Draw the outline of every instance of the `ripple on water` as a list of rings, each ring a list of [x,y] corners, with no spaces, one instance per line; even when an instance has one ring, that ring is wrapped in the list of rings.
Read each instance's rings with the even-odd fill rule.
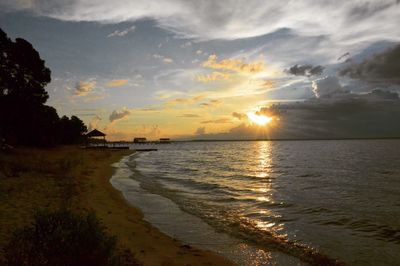
[[[149,190],[169,198],[185,211],[199,217],[217,229],[249,242],[271,249],[275,249],[301,258],[312,263],[322,262],[337,263],[333,258],[338,258],[352,265],[361,265],[367,262],[373,265],[392,265],[400,263],[400,252],[387,252],[387,250],[400,250],[400,204],[397,199],[400,194],[400,164],[400,140],[355,140],[353,141],[301,141],[279,142],[216,142],[188,143],[165,146],[155,153],[144,154],[137,158],[138,169],[143,175],[142,183],[150,182],[148,186],[142,185]]]

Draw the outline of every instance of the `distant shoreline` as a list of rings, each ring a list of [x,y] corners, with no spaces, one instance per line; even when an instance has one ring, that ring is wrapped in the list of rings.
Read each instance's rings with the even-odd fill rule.
[[[106,142],[110,144],[117,143],[125,144],[140,145],[147,145],[151,144],[158,145],[167,145],[173,143],[196,142],[238,142],[243,141],[247,142],[258,141],[338,141],[345,140],[343,141],[352,140],[400,140],[400,137],[387,137],[383,138],[326,138],[304,139],[188,139],[180,140],[182,139],[172,140],[167,144],[161,143],[155,143],[151,141],[147,142],[139,143],[135,143],[131,141],[112,141]]]
[[[229,141],[233,142],[240,141],[327,141],[354,140],[400,140],[400,137],[388,137],[386,138],[326,138],[306,139],[220,139],[208,139],[188,140],[176,140],[172,142],[212,142]]]

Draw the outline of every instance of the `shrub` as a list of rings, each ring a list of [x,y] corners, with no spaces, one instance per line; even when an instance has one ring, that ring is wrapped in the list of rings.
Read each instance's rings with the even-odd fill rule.
[[[9,243],[5,248],[5,255],[6,265],[60,265],[114,265],[118,264],[118,258],[115,254],[116,250],[116,239],[107,235],[104,228],[94,214],[90,213],[86,215],[78,215],[66,210],[60,210],[55,212],[39,211],[35,213],[32,225],[16,231]]]

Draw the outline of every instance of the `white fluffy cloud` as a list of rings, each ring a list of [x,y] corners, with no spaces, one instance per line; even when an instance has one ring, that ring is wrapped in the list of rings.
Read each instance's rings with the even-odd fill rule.
[[[338,78],[334,76],[329,76],[313,81],[312,84],[313,92],[317,98],[325,98],[334,96],[343,92],[342,87],[339,82]]]
[[[234,39],[258,36],[269,33],[281,28],[289,28],[306,35],[330,35],[339,42],[354,42],[385,39],[396,40],[400,39],[398,28],[400,24],[400,8],[399,1],[393,0],[370,1],[362,0],[356,1],[340,0],[334,1],[326,0],[316,1],[312,0],[294,1],[272,1],[258,0],[246,1],[228,0],[224,1],[170,0],[151,1],[145,0],[117,0],[113,1],[101,0],[56,0],[52,1],[40,0],[23,1],[5,0],[0,6],[19,9],[29,9],[40,15],[46,16],[69,21],[96,21],[104,23],[116,23],[126,21],[134,21],[145,18],[154,19],[160,27],[171,31],[181,36],[202,39]]]
[[[116,30],[108,35],[107,37],[109,38],[112,37],[122,37],[129,34],[130,33],[134,32],[136,28],[135,26],[132,26],[123,30]]]

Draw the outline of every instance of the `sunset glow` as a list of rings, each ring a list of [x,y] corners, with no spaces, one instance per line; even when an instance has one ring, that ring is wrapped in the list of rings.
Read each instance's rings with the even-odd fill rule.
[[[399,194],[400,189],[400,0],[299,0],[295,1],[235,0],[158,0],[0,0],[0,228],[4,228],[0,235],[0,265],[36,265],[42,261],[54,265],[107,265],[115,261],[125,265],[344,265],[400,265],[400,218]],[[37,234],[38,225],[46,234]]]
[[[273,119],[274,118],[264,115],[260,115],[252,112],[248,112],[247,115],[250,120],[254,123],[261,126],[264,126],[270,123]]]
[[[400,5],[395,0],[357,1],[339,1],[332,4],[328,1],[245,1],[229,0],[224,2],[212,0],[202,1],[156,1],[150,5],[142,0],[122,1],[87,0],[63,1],[6,1],[0,1],[0,27],[10,39],[23,38],[32,44],[51,71],[51,80],[45,88],[49,96],[46,105],[56,108],[59,116],[75,116],[82,120],[89,130],[97,129],[105,133],[110,141],[131,141],[136,137],[144,137],[150,140],[169,138],[174,140],[221,139],[312,139],[344,137],[349,138],[389,137],[398,136],[400,109],[398,93],[400,89],[397,64],[400,50],[398,25],[400,16]],[[282,10],[276,18],[272,16],[277,10]]]

